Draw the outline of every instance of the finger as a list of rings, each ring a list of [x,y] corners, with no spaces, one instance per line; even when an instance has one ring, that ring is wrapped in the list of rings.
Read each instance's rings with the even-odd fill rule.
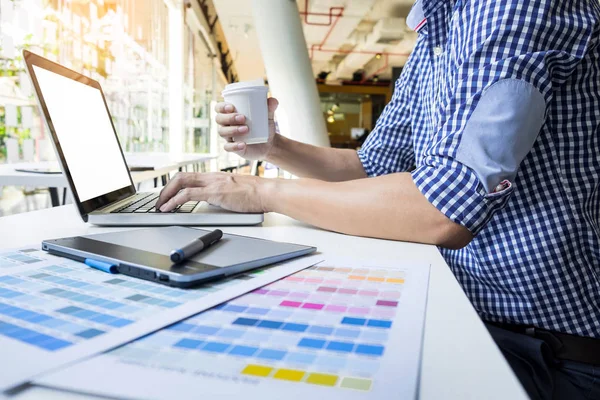
[[[189,201],[203,201],[203,188],[187,188],[180,191],[176,195],[171,198],[164,204],[160,208],[160,212],[167,212],[171,211],[177,207],[178,205],[182,205]]]
[[[217,114],[215,119],[217,123],[217,124],[225,126],[234,125],[240,125],[245,123],[246,119],[244,115],[240,114]]]
[[[239,155],[243,155],[245,152],[246,148],[246,144],[242,142],[236,142],[234,143],[225,143],[224,147],[224,151],[237,153]]]
[[[235,107],[231,104],[230,103],[220,102],[215,105],[215,111],[218,113],[231,113],[235,111]]]
[[[160,207],[174,196],[181,190],[192,185],[191,183],[195,174],[191,173],[183,173],[181,172],[176,174],[174,178],[161,190],[159,197],[155,205],[156,209],[160,209]]]
[[[274,118],[274,114],[279,104],[278,100],[276,98],[270,97],[267,102],[268,108],[268,119],[273,120]]]
[[[248,133],[249,128],[245,125],[241,125],[243,126],[219,126],[218,128],[218,132],[221,137],[226,138],[226,139],[237,135],[244,134]]]

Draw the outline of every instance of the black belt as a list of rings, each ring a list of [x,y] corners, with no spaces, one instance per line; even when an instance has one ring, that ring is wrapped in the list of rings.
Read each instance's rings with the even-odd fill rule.
[[[545,341],[551,348],[555,357],[559,359],[580,362],[595,365],[600,365],[600,339],[585,337],[562,333],[550,331],[530,326],[516,325],[503,323],[487,322],[494,326],[517,333],[523,334]]]

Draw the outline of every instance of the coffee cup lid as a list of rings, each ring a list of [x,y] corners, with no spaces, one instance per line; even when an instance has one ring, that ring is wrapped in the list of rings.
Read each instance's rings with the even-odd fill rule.
[[[227,91],[236,89],[240,89],[250,87],[254,87],[258,86],[260,87],[264,87],[264,81],[261,79],[254,79],[256,80],[232,83],[225,86],[224,91]]]

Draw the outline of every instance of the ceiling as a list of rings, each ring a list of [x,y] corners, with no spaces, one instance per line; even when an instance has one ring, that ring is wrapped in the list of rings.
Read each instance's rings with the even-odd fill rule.
[[[403,66],[416,40],[416,34],[406,27],[405,19],[415,0],[297,0],[298,7],[303,23],[304,34],[306,39],[315,77],[321,72],[328,72],[327,81],[333,83],[352,79],[354,72],[361,71],[364,79],[386,80],[391,78],[392,66]],[[261,58],[257,56],[260,50],[252,16],[252,2],[247,0],[213,0],[235,64],[240,80],[248,80],[265,77],[265,69]],[[334,26],[314,25],[329,23],[329,17],[313,13],[329,14],[331,7],[343,7],[343,16],[337,17],[338,9],[332,10]],[[305,15],[307,3],[309,15]]]

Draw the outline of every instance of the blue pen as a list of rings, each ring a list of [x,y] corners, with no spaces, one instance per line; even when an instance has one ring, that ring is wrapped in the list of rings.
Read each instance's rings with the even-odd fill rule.
[[[197,254],[217,242],[222,238],[223,234],[221,230],[217,229],[207,234],[202,236],[183,246],[179,249],[173,250],[170,255],[170,258],[173,263],[179,263]]]
[[[115,274],[118,273],[118,269],[116,265],[105,262],[99,261],[88,258],[84,260],[85,264],[91,267],[107,273]]]

